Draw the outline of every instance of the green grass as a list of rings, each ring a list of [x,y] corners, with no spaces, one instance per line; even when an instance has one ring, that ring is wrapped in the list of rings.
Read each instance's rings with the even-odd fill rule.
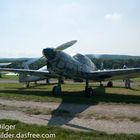
[[[90,98],[86,98],[83,93],[85,84],[74,83],[61,85],[63,86],[62,87],[63,92],[61,96],[55,96],[57,97],[52,96],[51,92],[54,85],[55,84],[47,85],[32,86],[28,89],[27,89],[22,85],[24,84],[14,83],[0,83],[0,98],[4,99],[19,100],[31,101],[52,102],[71,103],[84,104],[113,104],[140,104],[140,84],[139,86],[140,79],[134,79],[135,83],[133,85],[133,89],[124,89],[122,81],[117,81],[115,84],[116,87],[112,88],[98,87],[98,84],[91,84],[94,90],[94,94],[95,95]],[[80,132],[62,128],[61,127],[53,126],[49,126],[31,125],[19,122],[20,121],[6,120],[0,120],[0,124],[10,124],[16,125],[16,129],[7,132],[17,134],[18,132],[25,133],[29,132],[33,133],[37,133],[41,134],[46,133],[52,133],[56,134],[56,140],[78,140],[76,139],[83,140],[101,140],[99,139],[106,140],[138,140],[140,139],[140,135],[136,134],[108,134],[101,132],[94,131],[92,132]],[[24,112],[30,115],[33,114],[37,115],[40,114],[48,114],[52,113],[52,110],[39,110],[37,109],[35,110],[31,108],[19,108],[20,111],[20,109]],[[63,110],[54,110],[53,113],[58,116],[62,115],[66,117],[70,115],[69,111]],[[7,109],[12,110],[18,109],[14,107],[0,106],[0,108],[9,110]],[[129,119],[135,122],[139,121],[139,118],[134,117]],[[95,117],[100,119],[105,116],[98,116],[98,115]],[[7,79],[11,79],[14,77],[7,77]],[[0,132],[4,131],[0,129]],[[14,139],[16,138],[12,139],[10,140],[16,140]]]
[[[63,92],[61,96],[55,96],[57,97],[52,96],[52,89],[54,85],[55,84],[47,85],[33,86],[28,89],[27,89],[22,85],[24,84],[14,83],[0,83],[0,98],[6,99],[26,100],[36,101],[47,102],[53,102],[72,103],[82,103],[89,104],[108,103],[121,103],[121,104],[125,103],[140,104],[140,86],[135,84],[133,89],[126,89],[123,87],[117,87],[117,86],[113,88],[100,87],[96,85],[90,85],[93,87],[94,91],[94,95],[90,98],[86,98],[84,95],[84,84],[76,84],[72,83],[70,84],[66,84],[62,85],[62,90]]]
[[[140,78],[136,78],[132,80],[134,81],[132,84],[132,89],[128,89],[124,88],[124,84],[121,79],[114,82],[114,86],[113,88],[99,87],[99,83],[89,84],[93,87],[94,91],[94,95],[90,98],[85,98],[84,93],[85,83],[71,83],[62,85],[62,90],[63,92],[61,96],[55,96],[57,97],[52,96],[52,89],[55,84],[53,84],[47,85],[43,84],[35,86],[33,83],[30,88],[26,89],[23,84],[19,83],[0,83],[0,98],[15,100],[13,99],[20,100],[29,100],[34,101],[49,102],[53,102],[72,103],[82,103],[89,104],[108,103],[119,103],[123,104],[129,103],[136,104],[140,104]],[[3,76],[3,79],[15,79],[18,77],[16,76]],[[104,81],[104,85],[106,84]]]
[[[4,79],[7,80],[5,79],[10,80],[18,80],[18,76],[16,75],[10,75],[2,74],[2,77],[0,79]]]
[[[12,125],[16,125],[15,129],[12,129],[8,131],[8,133],[15,134],[15,135],[19,133],[24,134],[29,132],[33,134],[41,134],[39,135],[46,134],[55,134],[55,138],[51,138],[49,139],[60,140],[102,140],[100,139],[105,140],[138,140],[140,139],[140,135],[138,134],[108,134],[101,132],[96,131],[90,132],[83,132],[75,131],[68,129],[61,128],[56,126],[45,126],[30,124],[21,123],[21,122],[13,120],[8,120],[2,119],[4,120],[0,120],[0,124]],[[7,131],[0,129],[0,133],[3,132],[5,133]],[[30,138],[27,140],[32,140],[35,138]],[[16,138],[10,139],[11,140],[17,140]],[[1,139],[4,140],[8,140],[6,139]],[[41,139],[42,138],[38,139],[41,140]],[[24,140],[26,139],[21,139]]]

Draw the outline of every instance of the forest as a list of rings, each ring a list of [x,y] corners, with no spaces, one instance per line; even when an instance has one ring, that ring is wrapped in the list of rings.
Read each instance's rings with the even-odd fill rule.
[[[140,57],[118,57],[120,56],[116,57],[111,57],[113,56],[109,57],[105,56],[98,58],[97,56],[96,58],[90,55],[87,55],[91,60],[97,67],[99,70],[102,66],[104,70],[105,69],[116,69],[123,68],[124,64],[125,65],[129,68],[138,67],[140,67]],[[31,59],[35,59],[33,58],[1,58],[0,60],[0,64],[1,63],[11,62],[11,64],[5,67],[12,68],[23,68],[23,63]],[[46,60],[44,59],[40,59],[38,60],[32,64],[29,65],[30,69],[38,69],[43,66],[46,65]]]

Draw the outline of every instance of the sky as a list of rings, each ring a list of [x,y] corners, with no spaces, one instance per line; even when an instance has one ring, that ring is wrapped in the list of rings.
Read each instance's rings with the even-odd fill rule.
[[[58,46],[68,41],[75,40],[79,40],[76,44],[64,51],[70,54],[76,53],[89,54],[115,54],[132,55],[136,55],[140,56],[140,0],[0,0],[0,58],[5,57],[38,57],[42,56],[42,48],[52,47],[56,48]]]

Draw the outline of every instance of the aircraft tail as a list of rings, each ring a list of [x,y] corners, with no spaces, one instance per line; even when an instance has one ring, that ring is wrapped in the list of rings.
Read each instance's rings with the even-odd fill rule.
[[[19,74],[19,82],[24,83],[33,82],[43,79],[40,77],[26,74]],[[30,64],[34,63],[36,61],[40,59],[36,58],[35,59],[31,59],[23,63],[22,66],[24,69],[30,69]]]
[[[21,83],[28,82],[28,74],[26,74],[20,73],[19,76],[19,82]],[[30,59],[29,61],[25,62],[24,61],[22,65],[23,69],[29,69],[29,63]]]
[[[104,63],[102,61],[100,65],[100,70],[104,70]]]
[[[33,63],[39,59],[37,58],[33,59],[29,59],[29,60],[25,62],[24,61],[22,65],[23,69],[30,69],[29,65]],[[20,83],[25,82],[30,82],[30,76],[27,74],[19,74],[19,82],[22,82]]]

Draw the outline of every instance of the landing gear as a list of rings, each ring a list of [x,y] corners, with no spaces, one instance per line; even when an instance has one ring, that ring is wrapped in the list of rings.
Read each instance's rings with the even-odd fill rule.
[[[50,79],[47,78],[46,80],[46,84],[50,84]]]
[[[29,82],[26,82],[26,88],[29,88],[30,84]]]
[[[60,95],[61,93],[61,78],[59,78],[58,81],[58,85],[53,87],[52,94],[55,95]]]
[[[37,85],[37,81],[35,81],[34,84]]]
[[[87,97],[91,97],[92,93],[93,95],[93,90],[90,86],[89,88],[86,88],[85,91],[85,96]]]
[[[61,86],[54,86],[53,89],[53,93],[51,94],[56,95],[60,95],[61,93]]]
[[[62,78],[61,80],[61,84],[64,84],[64,80]]]
[[[84,93],[86,97],[91,97],[91,96],[93,93],[93,89],[90,87],[89,87],[88,83],[89,85],[88,80],[86,80],[86,84],[85,91]]]
[[[131,86],[130,79],[126,79],[125,82],[125,87],[127,88],[131,88]]]
[[[110,81],[107,83],[107,87],[111,87],[109,88],[113,87],[113,83],[114,82]]]
[[[100,87],[103,87],[102,81],[100,81]]]

